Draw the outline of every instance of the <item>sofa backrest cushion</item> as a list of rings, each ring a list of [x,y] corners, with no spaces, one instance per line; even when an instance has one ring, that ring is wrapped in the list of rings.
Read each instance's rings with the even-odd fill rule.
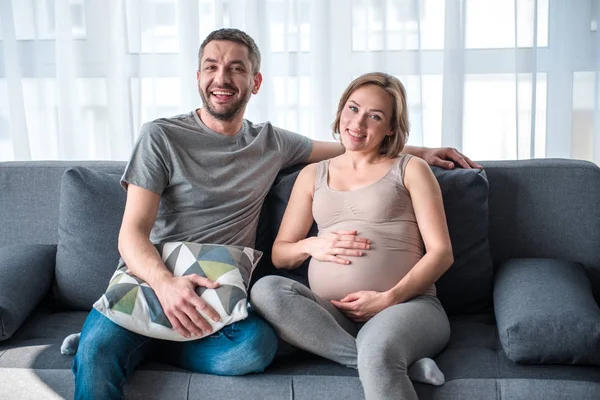
[[[90,310],[93,304],[104,292],[119,261],[118,244],[118,235],[125,205],[126,193],[120,185],[120,175],[104,173],[81,167],[67,169],[62,178],[59,210],[58,233],[59,237],[56,258],[55,282],[52,293],[59,304],[67,308],[81,310]]]
[[[489,185],[485,171],[476,169],[461,169],[447,170],[436,167],[431,167],[440,185],[454,257],[454,263],[446,273],[436,283],[439,298],[448,314],[456,314],[477,312],[491,306],[492,302],[493,272],[493,265],[488,238],[489,223],[488,196]]]
[[[488,174],[490,185],[489,203],[490,211],[490,246],[495,266],[513,258],[552,258],[573,261],[583,265],[591,281],[596,301],[600,303],[600,191],[600,167],[588,161],[561,159],[536,159],[532,160],[482,162]]]
[[[490,211],[490,245],[494,263],[498,265],[511,258],[553,258],[569,260],[583,264],[586,268],[600,273],[600,168],[591,162],[576,160],[554,159],[482,162],[488,174],[490,185],[489,203]]]
[[[75,166],[85,166],[97,171],[120,174],[124,169],[126,163],[121,161],[22,161],[18,162],[0,162],[0,218],[2,222],[0,230],[0,245],[43,244],[58,244],[58,220],[61,179],[64,172],[69,168]]]
[[[451,267],[436,284],[438,295],[447,313],[456,314],[476,312],[491,306],[493,278],[493,268],[488,239],[488,182],[484,170],[468,169],[445,170],[434,166],[432,169],[441,187],[455,261]],[[274,239],[278,231],[293,185],[300,170],[296,168],[281,173],[267,198],[265,206],[269,208],[270,216],[271,238]],[[266,267],[263,262],[262,268],[268,268],[275,273],[286,276],[308,285],[308,259],[298,268],[290,271],[286,270],[276,271],[273,266]],[[314,223],[308,235],[313,236],[317,234],[317,227]]]
[[[271,248],[276,237],[295,181],[302,167],[300,166],[294,166],[280,172],[277,177],[270,191],[265,200],[257,233],[257,248],[264,253],[262,258],[254,274],[253,282],[262,276],[271,274],[284,276],[302,283],[308,287],[308,267],[310,258],[304,261],[300,266],[295,269],[289,270],[278,270],[272,265],[271,256]],[[318,232],[316,223],[313,223],[307,237],[316,236]]]

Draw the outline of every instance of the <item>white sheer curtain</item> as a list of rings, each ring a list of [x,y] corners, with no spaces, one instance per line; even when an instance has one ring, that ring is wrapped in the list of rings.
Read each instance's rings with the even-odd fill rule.
[[[384,71],[399,77],[407,86],[411,120],[410,145],[457,147],[476,160],[557,157],[587,159],[600,164],[600,0],[87,0],[0,0],[0,160],[71,159],[127,159],[142,123],[155,118],[187,112],[201,105],[195,82],[198,46],[209,32],[219,27],[237,27],[254,37],[262,51],[264,83],[259,94],[251,100],[246,117],[255,122],[267,120],[315,139],[332,140],[330,126],[340,94],[352,78],[369,71]]]

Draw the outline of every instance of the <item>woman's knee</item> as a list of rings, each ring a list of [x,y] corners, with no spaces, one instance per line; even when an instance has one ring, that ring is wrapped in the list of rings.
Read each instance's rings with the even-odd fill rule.
[[[255,283],[250,292],[250,301],[260,314],[263,314],[264,310],[269,308],[273,308],[279,297],[278,294],[284,286],[285,278],[273,275],[269,275],[260,279]]]
[[[380,337],[369,340],[357,340],[357,361],[358,369],[366,372],[371,371],[376,372],[382,368],[391,369],[398,371],[407,371],[408,367],[408,357],[407,353],[399,343],[391,338]]]

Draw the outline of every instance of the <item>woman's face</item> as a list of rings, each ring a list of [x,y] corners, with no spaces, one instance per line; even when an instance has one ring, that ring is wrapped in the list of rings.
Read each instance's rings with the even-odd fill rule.
[[[391,96],[383,89],[379,86],[370,84],[360,87],[351,93],[341,113],[339,125],[341,141],[347,151],[378,152],[381,144],[385,137],[393,133],[391,129],[392,106],[393,104]]]

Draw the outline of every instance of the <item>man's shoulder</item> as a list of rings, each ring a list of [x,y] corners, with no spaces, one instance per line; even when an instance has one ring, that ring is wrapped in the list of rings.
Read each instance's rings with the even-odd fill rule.
[[[245,119],[246,130],[246,134],[252,138],[251,140],[259,145],[273,150],[280,156],[285,154],[289,151],[297,148],[298,144],[304,144],[307,140],[307,139],[298,134],[283,128],[278,127],[274,125],[269,121],[255,124]]]
[[[148,136],[154,139],[167,139],[173,135],[181,131],[198,130],[199,128],[193,117],[192,112],[189,113],[176,115],[171,117],[162,117],[147,122],[143,124],[140,130],[140,136]]]
[[[278,135],[297,135],[297,133],[291,131],[274,125],[271,121],[267,121],[259,123],[254,123],[246,119],[245,122],[250,132],[260,133],[261,132],[269,132],[274,133]]]
[[[148,126],[150,128],[158,128],[160,127],[167,128],[185,126],[187,127],[192,126],[197,126],[197,125],[193,117],[192,112],[187,112],[189,113],[175,115],[170,117],[161,117],[145,123],[144,126]]]
[[[265,130],[272,130],[274,127],[270,121],[266,121],[259,123],[255,123],[247,119],[244,119],[244,124],[249,133],[257,133],[261,132]]]

